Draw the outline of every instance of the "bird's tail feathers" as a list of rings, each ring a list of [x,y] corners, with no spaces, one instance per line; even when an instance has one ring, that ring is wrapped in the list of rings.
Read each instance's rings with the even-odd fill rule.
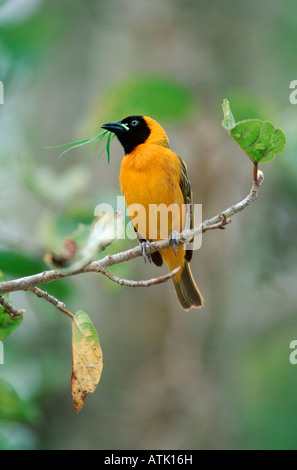
[[[181,274],[176,276],[173,280],[174,287],[179,301],[181,305],[185,310],[189,310],[191,307],[195,307],[199,308],[202,307],[204,302],[201,294],[193,278],[190,267],[189,263],[185,262],[182,268]]]

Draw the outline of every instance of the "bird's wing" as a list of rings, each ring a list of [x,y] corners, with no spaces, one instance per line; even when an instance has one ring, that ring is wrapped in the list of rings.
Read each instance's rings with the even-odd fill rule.
[[[192,205],[193,203],[193,196],[189,179],[186,165],[183,160],[179,157],[181,168],[181,172],[179,184],[183,195],[185,205],[186,204],[190,204],[190,211],[191,209],[190,218],[190,228],[192,229],[194,226],[194,214]],[[189,263],[192,260],[193,250],[189,249],[186,249],[185,258]]]

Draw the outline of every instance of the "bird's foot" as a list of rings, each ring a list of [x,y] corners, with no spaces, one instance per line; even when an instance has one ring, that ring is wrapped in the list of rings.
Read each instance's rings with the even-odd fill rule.
[[[174,250],[176,257],[177,255],[177,251],[179,247],[182,243],[180,240],[180,233],[176,231],[174,231],[170,234],[169,239],[171,244]]]
[[[140,243],[142,255],[145,263],[146,263],[147,259],[148,260],[150,264],[152,262],[152,258],[151,254],[147,254],[147,246],[148,248],[151,244],[150,241],[146,240],[148,241],[143,241]]]

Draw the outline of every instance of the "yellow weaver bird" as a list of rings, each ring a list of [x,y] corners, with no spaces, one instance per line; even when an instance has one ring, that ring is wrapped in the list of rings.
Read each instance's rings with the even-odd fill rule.
[[[137,224],[134,217],[134,228],[140,242],[153,241],[167,238],[175,231],[182,232],[185,222],[185,204],[193,204],[191,186],[188,178],[186,166],[182,159],[170,149],[168,138],[165,131],[156,121],[149,117],[134,115],[120,121],[105,123],[102,128],[113,132],[123,147],[125,152],[120,171],[120,187],[125,198],[128,214],[132,222],[135,211],[135,205],[141,205],[145,210],[144,215],[137,217]],[[152,254],[151,259],[159,267],[165,262],[171,272],[176,268],[181,268],[172,280],[181,307],[188,311],[191,307],[203,307],[203,299],[194,281],[189,264],[192,258],[193,251],[184,247],[184,245],[175,246],[173,241],[173,246]],[[150,222],[150,214],[156,216],[156,207],[162,205],[177,207],[178,211],[167,211],[164,221],[160,215],[154,228]],[[165,221],[165,237],[163,232],[161,238],[162,226]],[[191,229],[194,225],[193,214],[191,215]]]

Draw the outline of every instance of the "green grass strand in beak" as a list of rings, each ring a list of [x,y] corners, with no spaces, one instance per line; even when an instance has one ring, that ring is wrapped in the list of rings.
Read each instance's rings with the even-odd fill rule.
[[[111,131],[107,137],[106,148],[108,163],[109,164],[110,162],[110,145],[111,141],[115,136],[115,134],[112,134]]]
[[[108,164],[110,161],[110,142],[114,136],[110,131],[105,130],[94,137],[77,141],[59,145],[55,146],[48,146],[44,149],[57,149],[61,148],[70,147],[68,148],[60,154],[59,158],[65,155],[69,151],[89,144],[95,142],[89,154],[88,161],[95,150],[95,149],[102,139],[107,136],[107,142],[103,149],[100,153],[100,157],[106,148],[108,159]]]

